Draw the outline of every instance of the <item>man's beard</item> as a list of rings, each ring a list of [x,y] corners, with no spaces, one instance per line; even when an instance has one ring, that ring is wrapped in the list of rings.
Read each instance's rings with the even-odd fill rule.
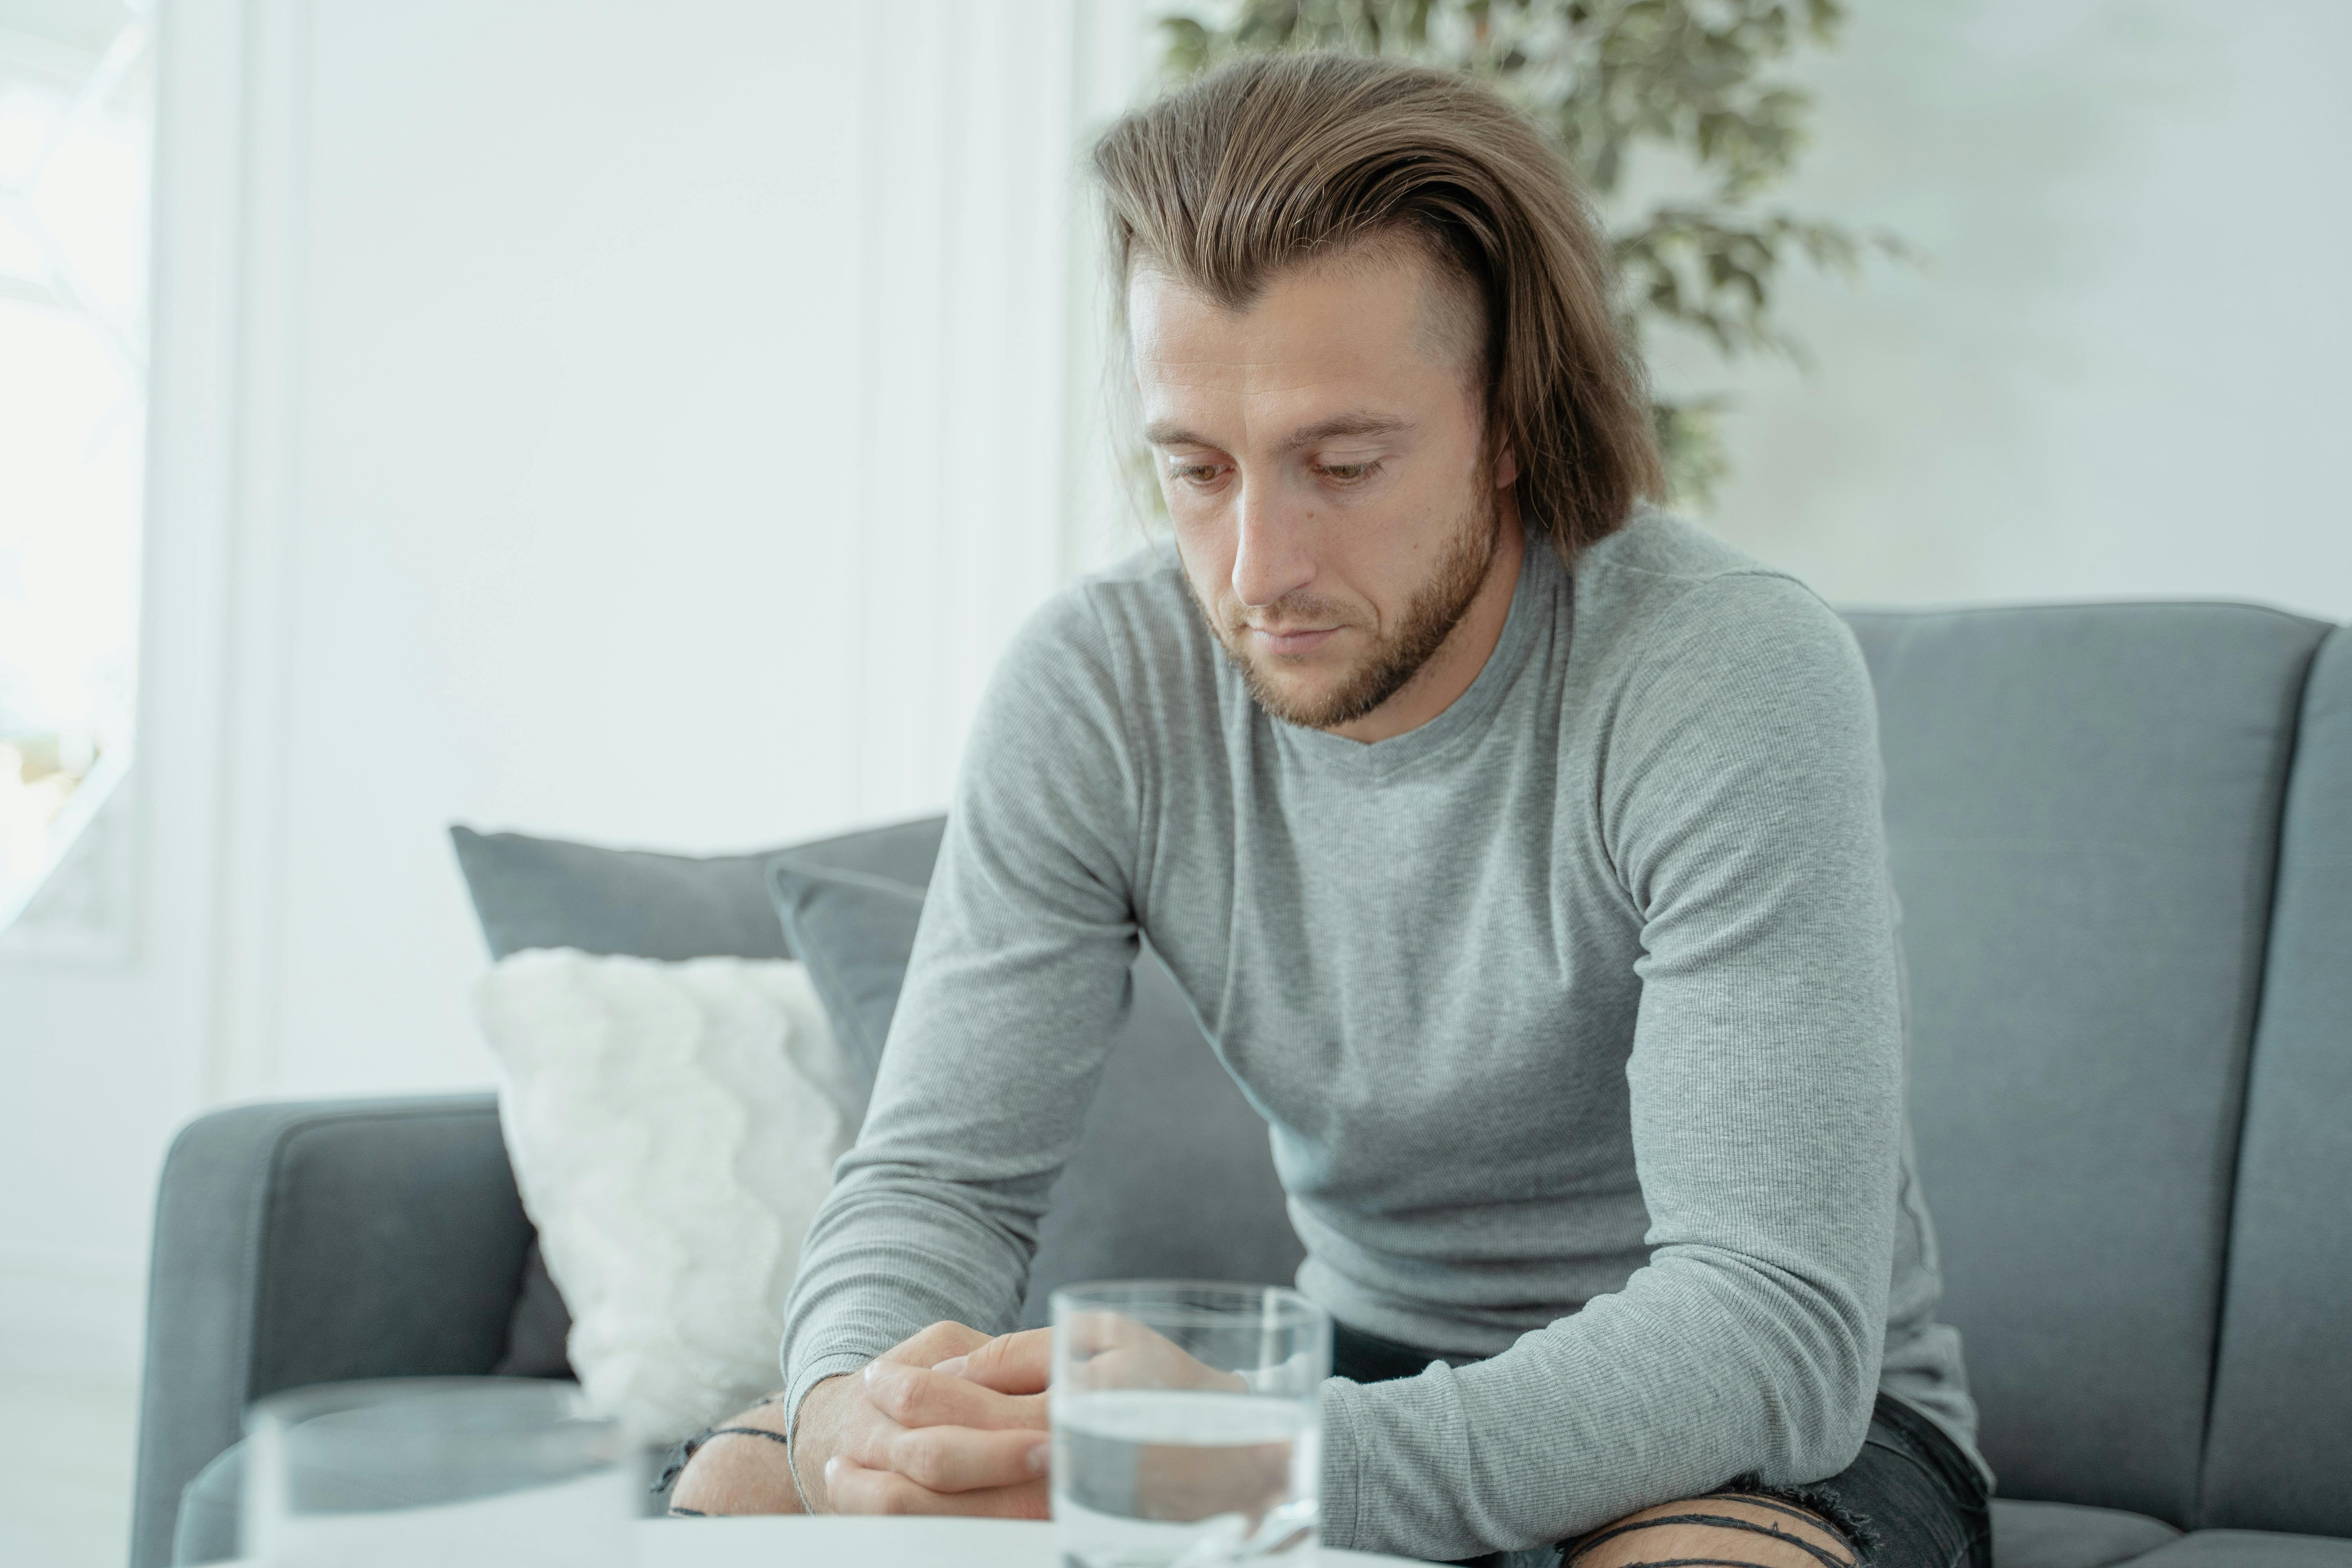
[[[1403,689],[1437,652],[1468,612],[1492,565],[1503,517],[1496,488],[1482,483],[1476,489],[1483,502],[1463,517],[1431,576],[1414,592],[1392,630],[1376,637],[1375,646],[1330,688],[1319,693],[1290,695],[1270,681],[1240,645],[1249,633],[1238,619],[1229,625],[1194,593],[1195,602],[1254,700],[1274,718],[1301,727],[1331,731],[1370,714]],[[1274,625],[1357,624],[1341,618],[1335,606],[1306,595],[1287,595],[1261,611],[1261,619]]]

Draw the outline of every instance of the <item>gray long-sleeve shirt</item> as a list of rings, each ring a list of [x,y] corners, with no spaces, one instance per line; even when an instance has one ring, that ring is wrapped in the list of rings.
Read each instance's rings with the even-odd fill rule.
[[[1331,1544],[1441,1559],[1544,1543],[1748,1472],[1785,1484],[1832,1475],[1853,1459],[1881,1387],[1929,1415],[1974,1453],[1957,1334],[1932,1318],[1940,1281],[1903,1113],[1903,1023],[1871,686],[1843,624],[1807,590],[1675,520],[1646,514],[1565,568],[1531,542],[1497,647],[1470,689],[1434,721],[1371,745],[1281,723],[1254,705],[1190,602],[1171,551],[1149,552],[1057,595],[1026,626],[997,671],[973,731],[867,1123],[808,1237],[786,1317],[788,1400],[941,1318],[1010,1328],[1052,1182],[1075,1148],[1141,931],[1168,963],[1224,1061],[1263,1115],[1307,1256],[1298,1285],[1344,1323],[1402,1342],[1492,1357],[1378,1385],[1325,1385],[1324,1531]]]

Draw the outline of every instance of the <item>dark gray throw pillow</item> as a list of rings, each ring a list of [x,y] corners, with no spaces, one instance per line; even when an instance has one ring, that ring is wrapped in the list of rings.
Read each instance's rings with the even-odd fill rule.
[[[769,870],[774,902],[788,950],[802,958],[845,1057],[856,1071],[862,1090],[870,1095],[921,913],[924,889],[888,879],[851,870],[827,869],[792,854],[772,859]]]
[[[535,1235],[524,1259],[519,1290],[509,1319],[506,1342],[500,1358],[491,1370],[493,1375],[570,1379],[574,1375],[568,1360],[568,1334],[571,1322],[568,1309],[545,1266],[539,1242]]]
[[[706,956],[781,958],[785,951],[773,908],[760,877],[765,855],[740,855],[703,859],[643,851],[615,849],[506,833],[486,834],[455,825],[450,834],[488,948],[495,960],[526,949],[556,948],[673,961]]]
[[[623,849],[453,826],[450,836],[487,944],[494,960],[530,948],[566,948],[669,961],[715,955],[776,960],[791,956],[770,891],[766,867],[784,847],[710,858]],[[936,816],[791,847],[788,852],[807,865],[866,873],[917,889],[928,881],[945,821]],[[568,1312],[534,1242],[522,1262],[499,1374],[568,1377]]]
[[[560,948],[677,961],[706,956],[790,957],[765,874],[768,861],[786,852],[810,866],[864,872],[918,889],[927,885],[945,822],[936,816],[807,843],[737,855],[703,858],[622,849],[453,826],[450,836],[492,958],[531,948]]]
[[[1024,1327],[1046,1321],[1050,1291],[1066,1284],[1125,1278],[1202,1278],[1289,1284],[1302,1256],[1273,1166],[1265,1125],[1218,1060],[1172,976],[1147,944],[1134,964],[1132,1006],[1114,1039],[1078,1150],[1058,1181],[1043,1226],[1023,1315]],[[818,869],[798,852],[777,858],[771,868],[780,919],[793,952],[803,959],[840,1041],[866,1069],[870,1087],[911,953],[922,899],[918,889],[880,877]]]

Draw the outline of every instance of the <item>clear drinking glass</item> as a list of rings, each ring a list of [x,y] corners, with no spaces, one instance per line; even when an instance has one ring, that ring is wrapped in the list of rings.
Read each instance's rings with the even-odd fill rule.
[[[409,1379],[320,1385],[267,1397],[249,1409],[242,1547],[248,1558],[271,1568],[448,1568],[478,1563],[511,1568],[623,1568],[634,1563],[635,1455],[617,1423],[589,1412],[575,1384],[527,1379]]]
[[[1330,1372],[1330,1324],[1327,1314],[1293,1289],[1265,1286],[1175,1281],[1132,1281],[1080,1286],[1054,1292],[1051,1403],[1053,1510],[1065,1568],[1202,1568],[1260,1558],[1311,1559],[1318,1543],[1321,1385]]]

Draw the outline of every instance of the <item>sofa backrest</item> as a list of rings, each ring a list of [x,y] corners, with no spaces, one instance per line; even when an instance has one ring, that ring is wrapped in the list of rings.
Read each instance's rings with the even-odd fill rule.
[[[2337,629],[2315,660],[2307,687],[2283,829],[2280,876],[2247,1098],[2200,1523],[2209,1526],[2352,1536],[2352,629]]]
[[[1959,1330],[1982,1417],[1981,1445],[2008,1496],[2124,1508],[2186,1526],[2195,1522],[2248,1057],[2261,987],[2280,816],[2305,674],[2325,625],[2247,606],[2113,605],[1851,616],[1877,686],[1887,782],[1886,814],[1910,978],[1913,1109],[1923,1182],[1942,1240],[1946,1320]]]
[[[1959,1329],[1984,1423],[1980,1441],[2007,1496],[2126,1509],[2176,1522],[2352,1533],[2343,1456],[2352,1452],[2352,1369],[2342,1304],[2352,1296],[2352,631],[2247,605],[2139,605],[1852,614],[1879,694],[1889,831],[1910,975],[1913,1112],[1924,1185],[1940,1235],[1947,1321]],[[1295,1257],[1257,1121],[1208,1051],[1172,983],[1148,951],[1137,966],[1137,1006],[1046,1227],[1029,1315],[1059,1279],[1149,1271],[1282,1279]],[[1227,1199],[1197,1201],[1205,1171]],[[1222,1209],[1214,1235],[1191,1223]]]
[[[1116,1036],[1077,1150],[1055,1188],[1034,1262],[1022,1321],[1029,1327],[1048,1321],[1050,1291],[1064,1286],[1110,1278],[1217,1279],[1290,1285],[1304,1256],[1274,1166],[1266,1123],[1249,1104],[1204,1037],[1178,984],[1147,946],[1133,967],[1133,1005],[1127,1025]]]
[[[1056,1184],[1033,1262],[1022,1321],[1034,1327],[1048,1321],[1050,1293],[1064,1285],[1116,1278],[1205,1278],[1288,1284],[1303,1257],[1272,1162],[1267,1128],[1216,1058],[1176,982],[1147,943],[1132,965],[1129,1015],[1114,1036],[1078,1147]],[[917,886],[928,885],[945,820],[934,817],[793,848],[796,860],[887,876]]]

